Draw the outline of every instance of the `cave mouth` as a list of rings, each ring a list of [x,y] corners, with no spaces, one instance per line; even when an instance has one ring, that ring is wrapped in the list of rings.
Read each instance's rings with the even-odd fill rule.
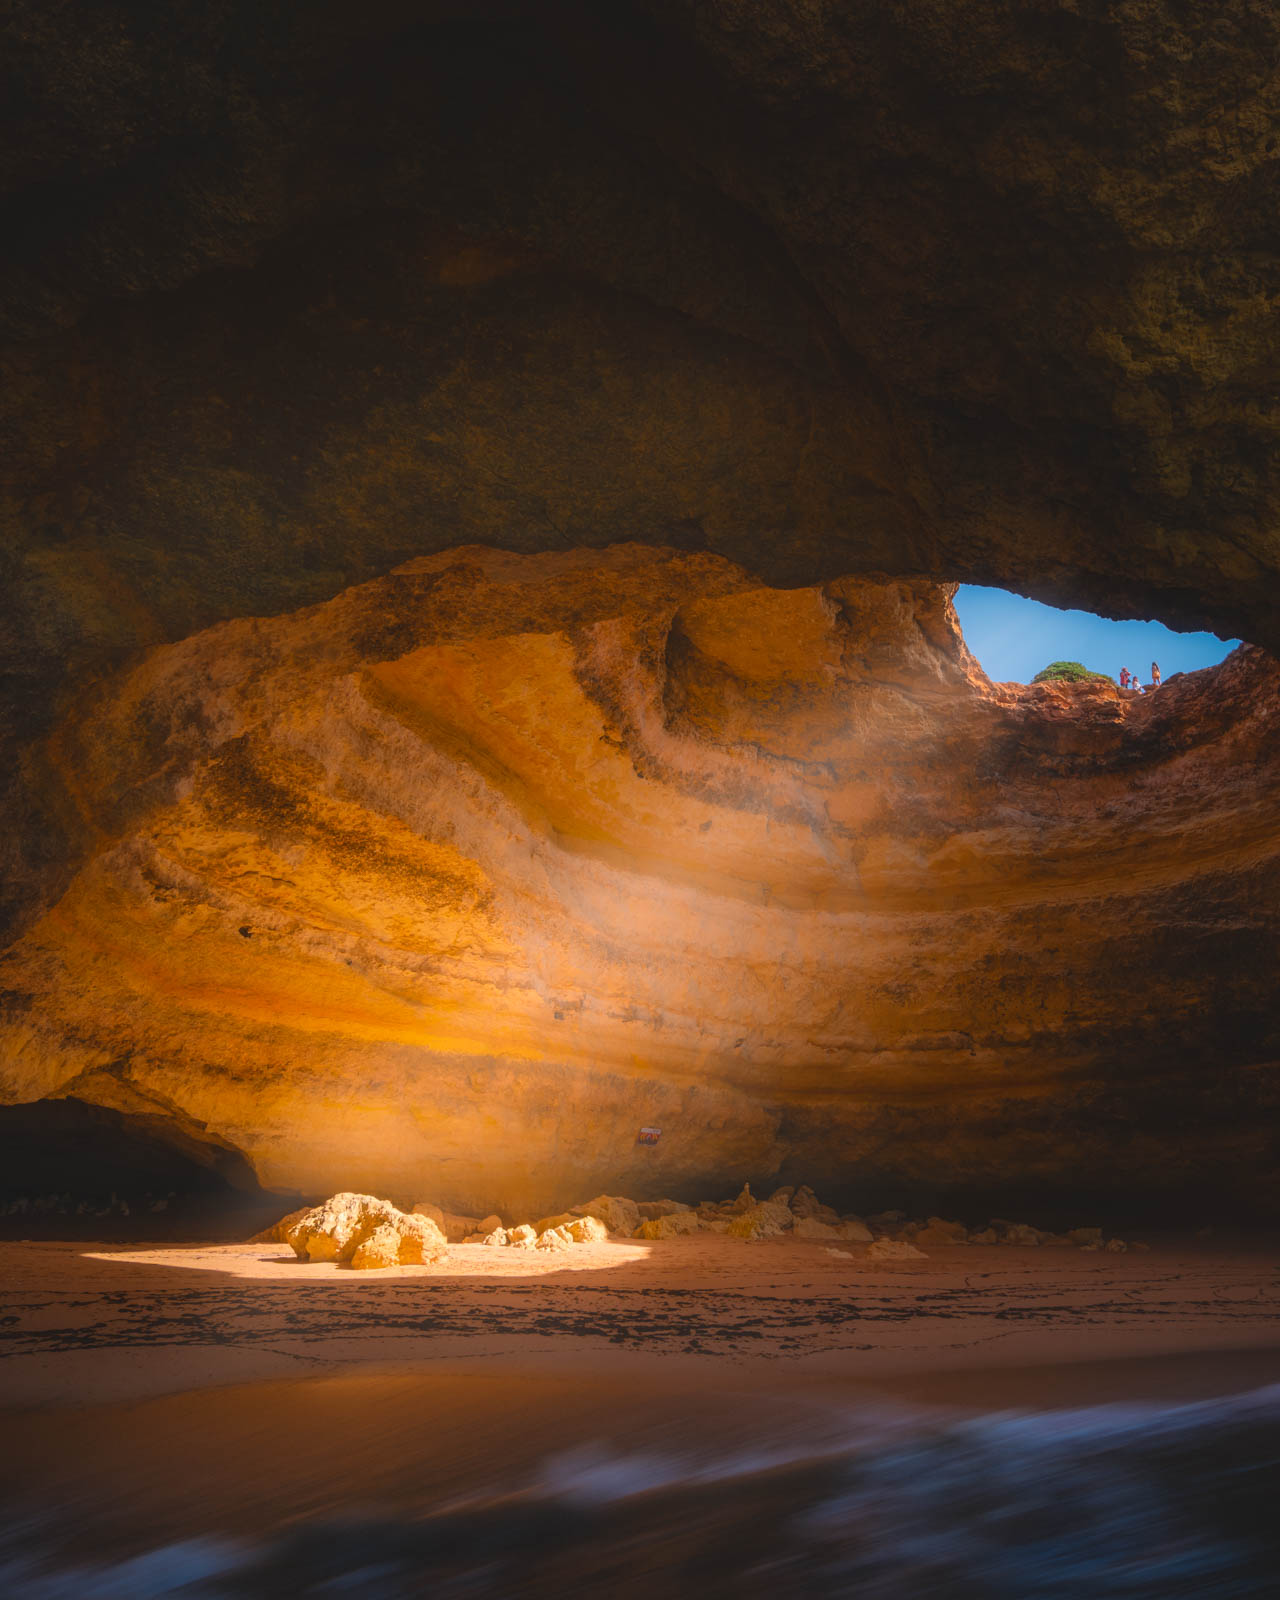
[[[1014,590],[959,583],[952,601],[968,648],[993,682],[1029,682],[1055,663],[1077,663],[1087,671],[1119,681],[1122,671],[1135,675],[1145,688],[1151,685],[1151,663],[1159,664],[1162,680],[1217,665],[1242,642],[1206,632],[1178,632],[1157,621],[1118,618],[1026,596]]]
[[[190,1126],[190,1119],[127,1111],[67,1096],[0,1107],[0,1238],[196,1239],[241,1239],[301,1203],[298,1194],[263,1190],[247,1158],[226,1140]]]

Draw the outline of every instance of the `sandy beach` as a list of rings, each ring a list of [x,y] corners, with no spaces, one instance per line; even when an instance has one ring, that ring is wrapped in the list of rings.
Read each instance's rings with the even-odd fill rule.
[[[848,1381],[936,1382],[946,1374],[1188,1356],[1228,1361],[1225,1353],[1280,1348],[1280,1245],[1257,1240],[1167,1240],[1128,1255],[1001,1247],[942,1247],[919,1261],[874,1262],[863,1249],[784,1239],[753,1244],[697,1236],[662,1242],[612,1241],[553,1252],[457,1245],[444,1268],[402,1267],[369,1273],[299,1261],[281,1244],[128,1247],[55,1241],[0,1243],[0,1405],[10,1408],[134,1401],[169,1392],[274,1379],[294,1380],[389,1367],[510,1363],[547,1367],[688,1361],[714,1371],[817,1375]]]
[[[884,1263],[791,1239],[755,1245],[699,1237],[650,1244],[610,1242],[558,1254],[457,1246],[445,1269],[405,1268],[365,1274],[299,1263],[279,1244],[132,1248],[31,1242],[0,1246],[0,1428],[18,1445],[0,1457],[0,1495],[10,1507],[75,1507],[76,1547],[122,1550],[198,1532],[254,1535],[343,1507],[413,1516],[542,1482],[550,1463],[617,1455],[810,1455],[836,1445],[868,1407],[959,1408],[967,1412],[1209,1398],[1280,1382],[1280,1250],[1254,1242],[1159,1241],[1141,1255],[979,1247],[940,1249],[921,1262]]]

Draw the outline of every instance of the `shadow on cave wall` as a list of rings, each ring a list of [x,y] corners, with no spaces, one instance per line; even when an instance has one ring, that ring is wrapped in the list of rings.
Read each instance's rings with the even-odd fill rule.
[[[246,1156],[223,1140],[196,1136],[165,1117],[133,1114],[68,1097],[0,1107],[0,1237],[167,1239],[175,1236],[238,1239],[266,1225],[302,1202],[300,1195],[263,1190]]]

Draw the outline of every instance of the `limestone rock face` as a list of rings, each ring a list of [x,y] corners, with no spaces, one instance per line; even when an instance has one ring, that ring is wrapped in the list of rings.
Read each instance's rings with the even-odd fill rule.
[[[535,552],[643,541],[715,553],[773,583],[818,585],[850,572],[998,582],[1125,615],[1157,615],[1280,648],[1274,212],[1277,10],[1273,2],[989,5],[977,0],[867,0],[855,6],[622,0],[603,6],[384,7],[320,0],[261,22],[249,0],[147,8],[16,0],[7,8],[0,236],[17,241],[0,270],[5,627],[0,632],[0,776],[9,786],[0,870],[6,924],[25,926],[70,886],[75,860],[112,838],[48,742],[66,707],[124,661],[236,617],[281,617],[416,559],[478,542]]]
[[[65,892],[0,959],[0,1091],[12,1101],[62,1094],[185,1117],[246,1155],[272,1189],[430,1194],[461,1239],[495,1212],[531,1219],[574,1206],[629,1238],[642,1218],[628,1195],[733,1193],[748,1172],[762,1194],[799,1175],[827,1196],[857,1184],[1199,1190],[1254,1209],[1273,1203],[1269,1128],[1280,1057],[1280,671],[1255,647],[1135,700],[1103,680],[1078,686],[990,684],[966,652],[944,587],[862,579],[775,591],[713,556],[630,548],[529,557],[479,550],[428,559],[294,615],[225,624],[134,661],[69,712],[45,753],[51,820],[71,802],[95,836],[63,835],[77,868]],[[836,1225],[803,1188],[790,1204]],[[647,1124],[665,1129],[659,1145],[636,1142]]]
[[[298,1216],[286,1232],[286,1240],[300,1258],[316,1262],[333,1261],[359,1270],[397,1265],[433,1265],[448,1258],[445,1237],[429,1217],[403,1213],[386,1201],[367,1194],[341,1192]]]
[[[0,1095],[65,1095],[213,1131],[279,1185],[434,1192],[466,1231],[491,1204],[532,1217],[596,1188],[646,1194],[750,1174],[760,1194],[800,1176],[831,1183],[1187,1190],[1275,1212],[1280,879],[1276,720],[1280,585],[1274,152],[1276,4],[759,0],[614,0],[603,6],[307,4],[137,7],[16,0],[6,9],[0,237],[21,242],[0,263],[0,929]],[[985,682],[957,639],[944,585],[965,578],[1254,641],[1224,666],[1131,702],[1105,684],[1020,690]]]

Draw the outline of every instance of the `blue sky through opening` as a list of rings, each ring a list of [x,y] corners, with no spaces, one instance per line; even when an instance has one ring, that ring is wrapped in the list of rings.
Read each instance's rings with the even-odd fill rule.
[[[998,682],[1029,682],[1036,672],[1055,660],[1073,660],[1116,678],[1124,665],[1146,685],[1153,659],[1159,663],[1163,678],[1218,663],[1238,644],[1237,640],[1224,641],[1210,633],[1177,633],[1157,622],[1115,621],[1077,610],[1062,610],[1000,589],[961,585],[954,602],[966,642],[991,679]]]

